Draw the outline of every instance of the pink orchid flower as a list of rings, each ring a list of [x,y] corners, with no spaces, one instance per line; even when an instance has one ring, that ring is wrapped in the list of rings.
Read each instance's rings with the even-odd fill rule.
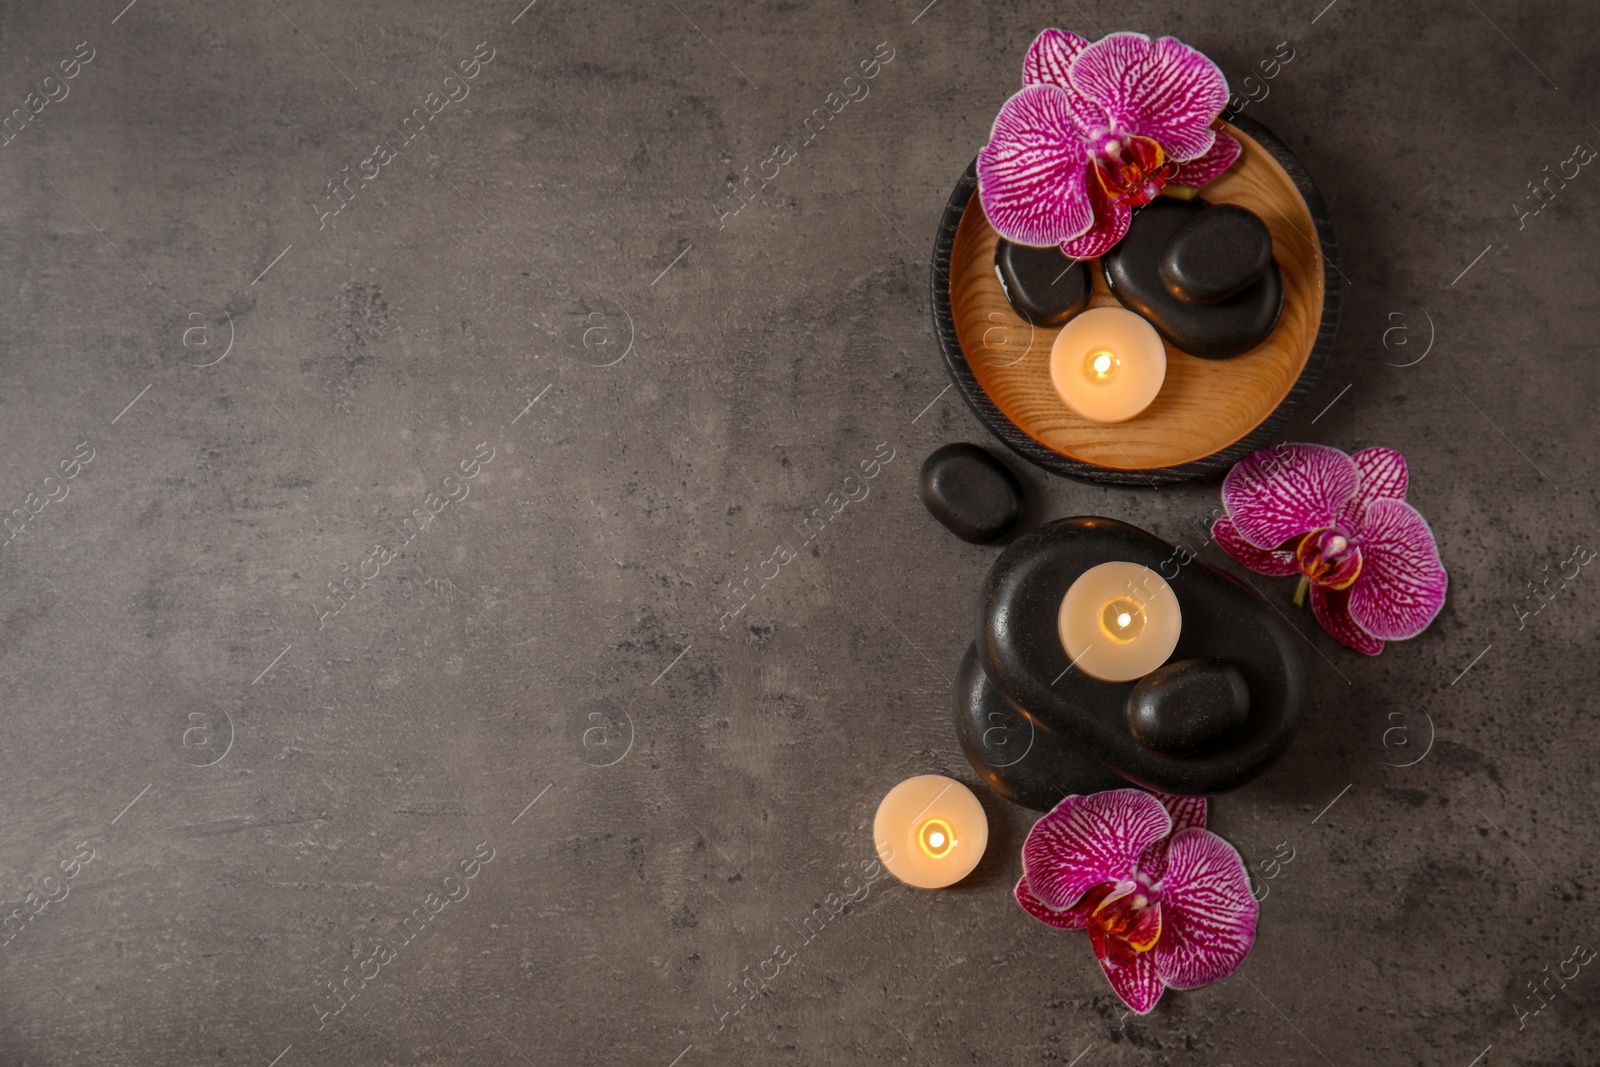
[[[1001,236],[1014,243],[1042,247],[1058,245],[1069,258],[1085,259],[1105,253],[1126,235],[1133,210],[1152,201],[1168,184],[1199,188],[1216,178],[1240,156],[1240,142],[1211,128],[1229,98],[1226,78],[1213,62],[1198,51],[1169,36],[1154,40],[1134,32],[1113,33],[1094,43],[1052,27],[1039,35],[1025,56],[1023,89],[1004,103],[977,163],[980,199],[986,216]]]
[[[1352,456],[1329,446],[1301,443],[1265,448],[1238,462],[1225,478],[1222,494],[1226,515],[1213,525],[1213,537],[1227,554],[1257,573],[1275,576],[1302,574],[1302,587],[1309,585],[1312,611],[1323,628],[1348,647],[1371,656],[1382,652],[1385,641],[1408,639],[1424,631],[1445,603],[1448,579],[1427,521],[1404,500],[1410,479],[1403,455],[1388,448],[1367,448]]]
[[[1022,847],[1023,875],[1015,890],[1016,900],[1030,915],[1058,929],[1086,930],[1094,953],[1115,992],[1133,1012],[1148,1014],[1167,988],[1189,990],[1226,978],[1240,966],[1254,942],[1259,906],[1251,894],[1245,864],[1231,844],[1205,828],[1206,799],[1155,795],[1135,789],[1069,796],[1035,824]]]

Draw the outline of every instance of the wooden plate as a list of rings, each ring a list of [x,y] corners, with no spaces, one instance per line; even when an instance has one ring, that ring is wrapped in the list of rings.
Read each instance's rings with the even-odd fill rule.
[[[1202,360],[1167,344],[1168,370],[1162,390],[1150,407],[1128,422],[1105,426],[1091,423],[1067,408],[1050,383],[1049,354],[1058,329],[1033,328],[1010,308],[993,267],[997,237],[976,196],[976,161],[970,165],[947,204],[935,244],[932,277],[933,315],[947,368],[957,388],[982,422],[1014,451],[1046,469],[1085,480],[1121,484],[1166,484],[1218,471],[1268,443],[1320,378],[1333,343],[1341,300],[1341,280],[1332,228],[1320,194],[1290,150],[1258,123],[1238,117],[1222,126],[1244,145],[1240,161],[1200,192],[1208,202],[1239,204],[1261,217],[1270,230],[1285,289],[1282,315],[1272,334],[1257,348],[1229,360]],[[1116,305],[1095,259],[1093,306]]]

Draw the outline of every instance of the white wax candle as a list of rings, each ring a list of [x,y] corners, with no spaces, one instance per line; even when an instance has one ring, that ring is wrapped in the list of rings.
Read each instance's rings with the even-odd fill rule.
[[[1058,615],[1059,637],[1073,665],[1092,677],[1111,682],[1134,681],[1162,666],[1175,650],[1182,626],[1181,609],[1169,585],[1151,569],[1131,562],[1107,562],[1088,569],[1071,586],[1062,600]]]
[[[985,813],[971,790],[955,780],[937,775],[921,775],[907,780],[894,787],[881,802],[874,821],[874,839],[880,860],[897,879],[913,887],[933,889],[946,887],[964,878],[979,862],[987,845],[988,829]]]
[[[1082,312],[1064,326],[1051,347],[1051,380],[1064,402],[1081,416],[1097,423],[1114,423],[1133,418],[1152,402],[1162,386],[1166,371],[1166,353],[1160,335],[1144,318],[1122,307],[1099,307]]]

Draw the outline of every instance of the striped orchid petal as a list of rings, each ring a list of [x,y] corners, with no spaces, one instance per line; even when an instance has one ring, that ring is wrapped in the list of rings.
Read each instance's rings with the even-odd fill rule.
[[[1058,245],[1087,231],[1095,220],[1085,183],[1090,160],[1089,150],[1075,124],[1067,92],[1051,84],[1036,84],[1025,87],[1006,102],[995,121],[991,136],[978,158],[979,197],[986,217],[1002,237],[1015,243],[1039,247]]]
[[[1155,964],[1165,985],[1177,989],[1192,989],[1225,978],[1237,969],[1253,945],[1260,907],[1250,892],[1247,870],[1237,851],[1227,841],[1205,829],[1189,829],[1172,837],[1168,870],[1160,886],[1164,924],[1163,935],[1154,948]]]
[[[1200,158],[1212,147],[1217,137],[1211,126],[1229,99],[1226,78],[1213,62],[1197,50],[1169,36],[1154,41],[1140,33],[1122,32],[1108,35],[1084,48],[1071,65],[1070,78],[1081,93],[1103,106],[1113,127],[1121,133],[1154,138],[1170,157],[1181,162]]]
[[[1125,963],[1117,963],[1108,958],[1100,961],[1107,978],[1116,993],[1131,1010],[1140,1015],[1149,1014],[1164,993],[1166,987],[1159,973],[1155,953],[1143,952],[1135,955]]]
[[[1102,255],[1121,241],[1129,229],[1132,212],[1127,206],[1110,202],[1100,190],[1098,184],[1091,179],[1087,184],[1090,191],[1090,199],[1094,207],[1094,221],[1090,229],[1075,238],[1062,242],[1061,249],[1064,255],[1076,260],[1083,260]]]
[[[1349,591],[1332,591],[1313,586],[1310,592],[1310,599],[1313,615],[1324,630],[1341,643],[1355,651],[1369,656],[1381,653],[1385,642],[1374,637],[1354,622],[1349,611]]]
[[[1023,86],[1038,84],[1054,85],[1068,94],[1069,104],[1079,128],[1085,132],[1107,126],[1106,113],[1100,105],[1082,94],[1072,84],[1069,74],[1072,63],[1088,44],[1086,40],[1072,33],[1053,28],[1042,31],[1030,47],[1024,61]]]
[[[1033,894],[1049,909],[1064,910],[1079,902],[1090,890],[1106,883],[1123,884],[1133,879],[1140,856],[1151,843],[1169,834],[1172,820],[1161,803],[1147,792],[1123,788],[1085,796],[1071,795],[1035,824],[1022,849],[1024,876]]]
[[[1448,579],[1427,521],[1413,508],[1401,500],[1380,497],[1367,508],[1359,536],[1364,568],[1350,591],[1349,610],[1352,620],[1375,638],[1386,641],[1407,639],[1420,633],[1433,621],[1445,602]]]
[[[1025,877],[1020,879],[1014,891],[1015,898],[1024,910],[1038,920],[1059,929],[1080,930],[1085,928],[1097,899],[1087,898],[1066,909],[1051,908],[1035,895]]]
[[[1146,848],[1139,861],[1139,872],[1144,878],[1153,883],[1161,880],[1167,868],[1169,845],[1175,835],[1186,829],[1205,827],[1208,805],[1205,797],[1177,796],[1157,793],[1153,794],[1167,811],[1172,820],[1172,828],[1168,836],[1151,844]]]
[[[1215,522],[1212,529],[1212,535],[1218,546],[1227,554],[1254,572],[1274,576],[1285,576],[1297,573],[1298,567],[1294,552],[1258,548],[1242,538],[1232,520],[1225,516]]]
[[[1218,178],[1238,159],[1242,152],[1242,144],[1227,133],[1217,132],[1215,141],[1210,149],[1198,157],[1181,163],[1177,173],[1170,181],[1171,185],[1199,188]]]
[[[1342,506],[1356,493],[1361,476],[1350,457],[1338,449],[1314,444],[1297,443],[1263,449],[1240,461],[1224,479],[1223,503],[1237,533],[1250,544],[1263,549],[1278,549],[1291,539],[1335,524]]]
[[[1168,812],[1173,821],[1171,835],[1174,836],[1186,829],[1195,828],[1205,828],[1208,815],[1208,802],[1206,797],[1180,796],[1157,793],[1153,794]]]
[[[1087,40],[1075,34],[1054,28],[1046,28],[1032,43],[1024,59],[1023,84],[1052,84],[1065,90],[1072,89],[1068,74],[1073,60],[1088,44]]]
[[[1403,456],[1397,451],[1388,448],[1374,447],[1355,452],[1351,457],[1361,475],[1357,492],[1345,506],[1341,514],[1340,523],[1349,530],[1358,531],[1370,504],[1379,499],[1404,500],[1409,486],[1409,472]]]

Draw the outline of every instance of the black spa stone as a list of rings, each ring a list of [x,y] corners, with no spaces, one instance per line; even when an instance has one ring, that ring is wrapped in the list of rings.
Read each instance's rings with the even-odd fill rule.
[[[1242,674],[1231,663],[1218,658],[1191,658],[1168,663],[1135,683],[1127,701],[1127,719],[1130,732],[1139,743],[1155,753],[1181,756],[1197,752],[1241,726],[1249,717],[1250,693]]]
[[[1018,538],[999,555],[982,587],[977,612],[977,652],[984,674],[1009,705],[1026,710],[1031,721],[1050,737],[1147,788],[1180,795],[1208,795],[1235,789],[1255,778],[1284,753],[1298,727],[1305,697],[1306,673],[1293,636],[1268,605],[1243,585],[1144,530],[1107,518],[1070,518],[1049,523]],[[1182,611],[1182,631],[1170,662],[1205,656],[1229,661],[1243,678],[1250,695],[1250,713],[1244,724],[1200,751],[1183,758],[1150,751],[1135,740],[1128,728],[1127,703],[1135,684],[1102,682],[1073,668],[1058,636],[1057,617],[1065,591],[1088,568],[1108,561],[1128,561],[1148,567],[1167,581]]]
[[[1086,263],[1068,258],[1056,247],[1039,248],[1014,244],[1001,238],[996,245],[995,256],[996,271],[1010,303],[1020,317],[1038,327],[1057,327],[1088,306],[1092,290],[1092,275]]]
[[[1026,715],[1006,702],[989,681],[979,665],[976,648],[970,645],[960,664],[952,692],[958,739],[973,769],[987,786],[1006,800],[1041,812],[1050,810],[1066,796],[1126,787],[1129,783],[1119,775],[1038,729]]]
[[[1015,475],[984,449],[970,443],[952,443],[935,450],[924,462],[919,479],[921,498],[928,511],[953,534],[969,543],[989,544],[1002,539],[1014,529],[1022,511],[1022,488]]]
[[[1251,211],[1234,204],[1211,204],[1183,225],[1164,243],[1159,264],[1160,276],[1169,294],[1190,305],[1214,305],[1235,296],[1260,278],[1272,264],[1272,237],[1264,222]]]
[[[1110,290],[1123,305],[1145,317],[1169,343],[1190,355],[1207,359],[1227,359],[1252,350],[1270,335],[1281,313],[1283,298],[1282,276],[1275,262],[1256,280],[1232,298],[1207,306],[1186,303],[1170,293],[1162,277],[1161,262],[1168,239],[1210,206],[1197,198],[1185,201],[1163,196],[1135,213],[1127,236],[1100,260]]]

